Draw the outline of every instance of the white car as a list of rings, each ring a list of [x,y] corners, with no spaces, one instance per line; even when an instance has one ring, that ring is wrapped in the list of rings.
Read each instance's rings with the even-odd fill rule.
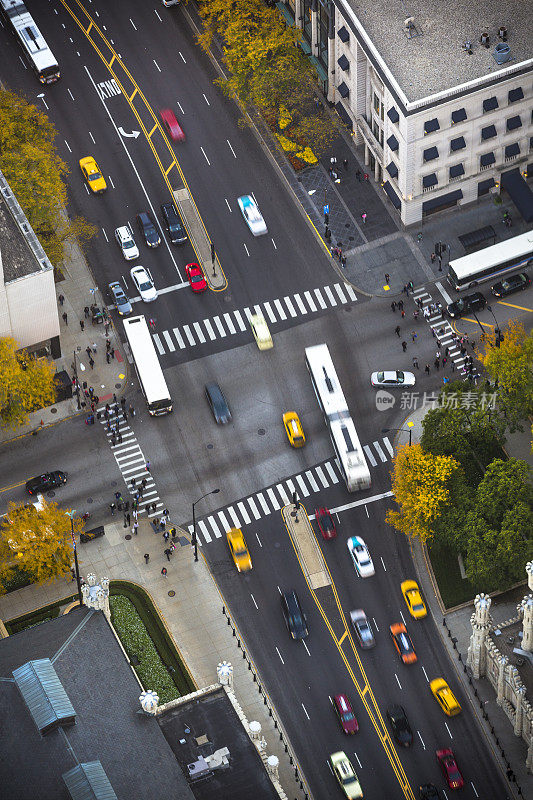
[[[140,294],[142,300],[146,302],[151,302],[157,299],[158,294],[155,288],[153,280],[150,271],[146,268],[142,266],[136,266],[130,270],[130,273],[132,280]]]
[[[414,374],[410,372],[396,371],[382,371],[378,372],[373,372],[371,376],[371,383],[373,387],[398,388],[411,387],[415,385],[416,379]]]
[[[238,201],[239,207],[244,218],[250,230],[254,236],[262,235],[267,233],[267,227],[256,203],[253,197],[249,195],[239,196]]]
[[[348,538],[347,546],[352,558],[356,570],[359,576],[363,578],[373,576],[375,573],[374,565],[367,547],[363,539],[357,536]]]
[[[136,245],[131,232],[128,226],[120,226],[115,231],[115,238],[119,247],[123,255],[126,260],[132,260],[139,257],[139,251]]]

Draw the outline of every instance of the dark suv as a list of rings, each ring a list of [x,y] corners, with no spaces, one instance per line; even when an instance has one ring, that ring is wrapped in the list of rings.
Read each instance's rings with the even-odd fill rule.
[[[137,221],[140,232],[146,243],[150,247],[158,247],[161,243],[161,239],[158,230],[148,212],[142,212],[137,215]]]
[[[446,314],[452,318],[460,317],[470,311],[482,310],[486,306],[486,301],[482,293],[478,292],[473,293],[465,296],[449,304],[446,308]]]
[[[282,592],[281,597],[281,605],[287,628],[293,639],[302,639],[306,638],[308,634],[308,630],[305,616],[302,612],[296,592],[293,590],[289,592]]]
[[[167,231],[172,244],[179,243],[183,243],[187,241],[187,234],[180,216],[173,202],[167,202],[162,204],[161,205],[161,212],[164,226]]]
[[[525,273],[519,273],[508,277],[507,279],[497,283],[491,287],[491,293],[497,297],[504,297],[513,293],[527,288],[530,284],[530,277]]]
[[[57,470],[52,472],[48,472],[31,479],[26,482],[26,489],[30,495],[41,493],[57,487],[67,482],[67,473]]]
[[[218,383],[214,383],[205,384],[205,391],[206,397],[214,417],[217,424],[225,424],[231,421],[231,413],[225,397]]]

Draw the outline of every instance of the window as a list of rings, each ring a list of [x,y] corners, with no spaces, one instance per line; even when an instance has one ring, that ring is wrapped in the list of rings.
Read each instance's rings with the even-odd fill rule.
[[[392,160],[386,168],[387,171],[392,178],[396,178],[398,175],[398,169]]]
[[[423,154],[423,158],[424,162],[430,161],[435,159],[439,157],[439,155],[437,147],[432,147],[425,150],[424,150]]]
[[[450,147],[451,152],[454,152],[461,149],[465,148],[466,146],[465,140],[463,136],[451,140]]]
[[[521,119],[520,116],[515,116],[508,119],[507,120],[506,127],[507,131],[511,131],[521,127],[522,125]]]
[[[440,125],[437,118],[433,119],[425,122],[424,127],[424,133],[427,134],[431,133],[440,129]]]
[[[456,124],[466,120],[467,116],[465,109],[462,108],[455,111],[453,111],[451,116],[452,120],[452,124]]]
[[[482,181],[478,183],[478,197],[482,196],[489,193],[490,189],[495,186],[495,182],[494,178],[489,178],[489,179]]]
[[[374,92],[373,95],[373,103],[375,112],[379,115],[380,109],[380,99],[378,95]]]
[[[343,54],[338,60],[337,62],[340,68],[344,71],[345,71],[349,70],[350,64],[348,58]]]
[[[341,96],[341,97],[346,98],[349,96],[349,89],[346,83],[343,81],[338,87],[338,91]]]
[[[465,173],[464,167],[462,163],[457,165],[451,166],[449,170],[449,174],[450,180],[456,179],[464,175]]]
[[[423,191],[427,191],[438,184],[438,180],[435,173],[431,173],[431,174],[424,176],[422,180]]]
[[[524,95],[523,91],[521,87],[516,87],[518,88],[513,89],[508,92],[508,100],[509,104],[513,103],[523,99]]]
[[[399,119],[399,115],[395,107],[392,107],[387,113],[387,115],[393,124],[394,124],[398,123]]]
[[[481,137],[482,141],[488,140],[488,139],[496,137],[497,133],[496,134],[496,129],[494,125],[492,125],[482,128],[481,133]]]
[[[380,131],[378,123],[374,120],[373,123],[372,128],[374,136],[378,141],[379,137]]]
[[[345,43],[349,42],[349,37],[350,39],[349,33],[345,26],[342,26],[337,32],[337,34],[340,39],[343,43]]]
[[[398,150],[399,146],[399,145],[398,141],[394,135],[392,135],[387,139],[387,143],[389,147],[392,151],[394,151]]]
[[[485,169],[489,167],[495,163],[495,157],[493,151],[485,154],[481,155],[480,160],[480,166],[481,170]]]
[[[498,102],[496,97],[491,97],[483,101],[483,113],[489,112],[498,108]]]
[[[510,160],[516,158],[520,153],[520,147],[519,143],[514,143],[505,147],[505,161]]]

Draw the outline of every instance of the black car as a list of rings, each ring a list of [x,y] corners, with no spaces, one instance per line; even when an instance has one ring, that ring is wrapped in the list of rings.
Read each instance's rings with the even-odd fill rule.
[[[520,273],[511,276],[504,280],[495,284],[491,288],[491,293],[497,297],[503,297],[527,288],[530,284],[530,277],[525,273]]]
[[[150,247],[156,247],[160,245],[161,241],[159,232],[148,212],[142,212],[137,215],[137,221],[141,235],[142,235],[146,243]]]
[[[169,202],[161,204],[161,213],[163,218],[164,226],[168,233],[172,244],[179,243],[183,243],[187,241],[187,234],[180,216],[173,202]]]
[[[407,747],[412,744],[413,736],[406,714],[402,706],[394,704],[388,707],[386,712],[393,732],[393,735],[397,743],[403,746]]]
[[[486,301],[482,293],[478,292],[473,293],[460,298],[456,301],[451,303],[446,307],[445,312],[449,317],[454,318],[460,317],[470,311],[482,310],[486,305]]]
[[[231,413],[225,397],[218,383],[214,383],[205,384],[205,394],[214,417],[217,424],[225,424],[231,421]]]
[[[67,482],[67,473],[57,470],[56,471],[44,473],[27,481],[26,484],[26,489],[30,495],[42,493],[55,488]]]
[[[436,787],[432,784],[424,784],[419,787],[419,800],[440,800],[440,796]]]
[[[308,630],[305,616],[302,612],[297,594],[293,589],[292,591],[281,594],[281,605],[287,628],[293,639],[305,639],[308,635]]]

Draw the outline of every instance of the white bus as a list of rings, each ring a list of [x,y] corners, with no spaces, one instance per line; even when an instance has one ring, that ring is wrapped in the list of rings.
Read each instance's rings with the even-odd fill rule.
[[[30,14],[21,0],[0,0],[0,11],[8,27],[15,36],[33,70],[42,84],[55,83],[60,77],[60,72],[58,64],[54,56]]]
[[[162,415],[172,411],[172,403],[170,395],[144,315],[124,319],[124,326],[127,339],[134,362],[138,378],[147,403],[149,414],[154,415]]]
[[[335,453],[348,490],[353,491],[366,489],[371,486],[371,476],[364,454],[328,349],[326,343],[305,348],[305,360],[317,399],[324,416],[325,423],[328,428]]]
[[[497,281],[508,272],[522,270],[533,263],[533,230],[449,262],[447,279],[456,291],[474,287],[481,282],[495,279]]]

